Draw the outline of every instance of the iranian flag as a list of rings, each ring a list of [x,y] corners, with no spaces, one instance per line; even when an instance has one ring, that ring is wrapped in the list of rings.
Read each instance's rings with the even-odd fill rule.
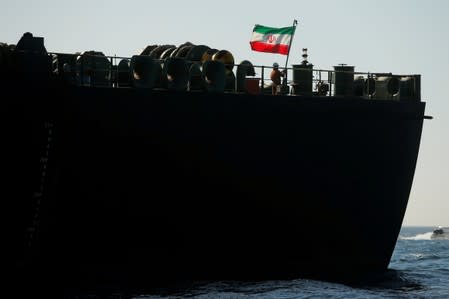
[[[286,55],[288,55],[291,41],[293,34],[294,34],[295,26],[279,28],[268,27],[260,25],[255,25],[250,43],[251,49],[255,51],[275,53]]]

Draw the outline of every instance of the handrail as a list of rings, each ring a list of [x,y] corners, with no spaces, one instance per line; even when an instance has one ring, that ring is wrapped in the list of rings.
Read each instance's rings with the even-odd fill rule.
[[[343,70],[315,69],[306,64],[292,66],[281,69],[286,71],[286,76],[281,93],[285,95],[303,95],[336,96],[354,95],[368,98],[385,97],[392,99],[398,98],[399,90],[387,96],[388,92],[380,94],[379,85],[400,84],[399,89],[407,93],[407,97],[420,100],[420,75],[401,75],[389,73],[362,72],[350,70]],[[49,55],[57,59],[63,56],[64,63],[71,63],[70,72],[79,85],[115,87],[129,87],[133,84],[119,84],[121,76],[128,76],[132,82],[132,57],[99,55],[84,53],[67,54],[63,53],[49,53]],[[271,67],[260,65],[252,65],[257,75],[244,77],[259,80],[259,93],[271,93],[271,82],[269,74]],[[236,70],[241,64],[225,64],[227,69],[231,69],[235,80]],[[129,69],[125,66],[123,70],[119,69],[120,62],[124,60]],[[187,65],[197,64],[201,67],[201,62],[195,61],[186,61]],[[166,60],[152,59],[162,66]],[[387,83],[379,81],[381,77],[386,78],[392,82]],[[55,72],[61,74],[60,70],[64,67],[59,64]],[[227,89],[228,92],[237,92],[237,80],[234,91]],[[91,81],[85,80],[85,76],[90,76]],[[409,78],[411,82],[406,82]]]

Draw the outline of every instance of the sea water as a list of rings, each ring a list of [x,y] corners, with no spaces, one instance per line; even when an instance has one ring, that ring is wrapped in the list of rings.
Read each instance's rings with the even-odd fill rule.
[[[127,298],[145,299],[168,298],[234,299],[273,298],[285,299],[302,298],[349,298],[353,299],[362,298],[449,298],[449,238],[432,238],[433,227],[403,227],[400,233],[390,265],[389,270],[381,280],[374,283],[358,285],[350,285],[305,279],[251,282],[221,281],[202,283],[186,288],[156,290],[152,292],[128,294],[117,292],[108,295],[104,298]],[[77,296],[77,298],[103,298],[93,293]]]

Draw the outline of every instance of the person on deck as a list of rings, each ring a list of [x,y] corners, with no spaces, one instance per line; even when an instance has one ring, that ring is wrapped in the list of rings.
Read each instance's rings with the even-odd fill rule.
[[[279,93],[281,86],[281,77],[284,77],[285,73],[280,71],[279,69],[279,65],[278,63],[274,63],[273,66],[273,68],[270,75],[270,79],[272,80],[272,94],[275,95]]]

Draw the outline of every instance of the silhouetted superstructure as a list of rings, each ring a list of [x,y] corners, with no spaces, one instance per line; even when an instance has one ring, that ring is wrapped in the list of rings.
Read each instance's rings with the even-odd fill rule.
[[[244,279],[299,277],[352,280],[387,269],[401,226],[411,188],[419,149],[425,105],[420,98],[420,75],[406,75],[356,73],[353,66],[338,65],[334,71],[314,70],[308,61],[292,67],[293,82],[286,81],[281,96],[266,93],[265,69],[246,60],[236,67],[231,52],[194,44],[149,46],[139,55],[131,57],[109,57],[98,51],[69,54],[47,53],[41,39],[26,33],[16,47],[0,44],[0,79],[6,133],[3,137],[6,163],[6,208],[10,229],[6,245],[14,264],[13,277],[19,281],[39,281],[39,285],[73,287],[82,282],[97,284],[116,282],[127,284],[159,285],[169,281],[204,279]]]

